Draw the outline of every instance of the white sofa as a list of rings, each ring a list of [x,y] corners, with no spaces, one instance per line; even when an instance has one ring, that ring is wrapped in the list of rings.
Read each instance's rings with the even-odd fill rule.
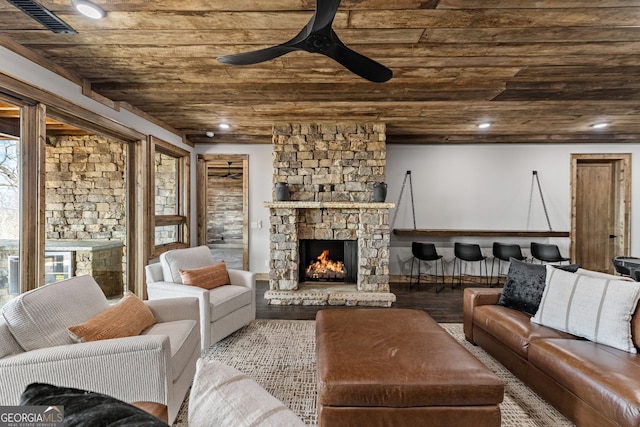
[[[200,345],[198,304],[196,298],[152,301],[145,301],[158,322],[137,336],[80,343],[73,342],[66,328],[84,322],[109,308],[109,302],[95,280],[89,276],[79,276],[40,287],[23,294],[8,302],[3,308],[0,320],[0,405],[17,405],[21,394],[27,385],[34,382],[48,383],[58,386],[78,388],[106,394],[127,402],[150,401],[167,405],[170,425],[175,418],[194,377],[197,359],[200,355]]]
[[[191,248],[170,250],[160,255],[159,262],[146,266],[146,280],[149,299],[153,300],[188,296],[197,297],[199,302],[202,350],[206,350],[212,345],[255,319],[255,294],[256,282],[255,273],[240,270],[228,269],[229,276],[231,285],[222,286],[209,290],[196,286],[184,285],[181,278],[180,269],[187,270],[205,267],[215,263],[210,250],[206,245]]]

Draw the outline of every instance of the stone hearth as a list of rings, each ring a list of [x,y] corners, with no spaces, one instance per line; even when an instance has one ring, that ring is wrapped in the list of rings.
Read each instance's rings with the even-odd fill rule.
[[[270,289],[264,294],[269,304],[280,305],[300,304],[307,305],[349,305],[390,306],[395,300],[395,295],[389,292],[389,247],[390,243],[389,210],[394,204],[372,202],[373,184],[385,180],[386,152],[384,124],[355,125],[288,125],[274,126],[274,183],[285,182],[289,184],[290,196],[288,201],[265,202],[265,206],[270,209]],[[356,283],[335,284],[312,282],[299,283],[299,241],[308,239],[325,240],[357,240],[358,270]]]

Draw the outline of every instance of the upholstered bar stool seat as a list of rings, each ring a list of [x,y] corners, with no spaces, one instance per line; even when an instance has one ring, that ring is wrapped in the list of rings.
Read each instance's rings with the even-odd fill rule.
[[[500,277],[505,277],[501,270],[501,262],[508,262],[512,258],[522,261],[527,260],[522,254],[520,245],[516,244],[507,244],[494,242],[492,251],[493,255],[492,266],[490,278],[490,286],[493,282],[494,265],[497,261],[498,266],[495,285],[499,285],[499,281]]]
[[[416,283],[419,287],[421,280],[421,262],[434,262],[435,272],[433,276],[435,280],[430,283],[435,283],[436,287],[436,293],[437,293],[444,288],[444,270],[443,257],[437,253],[435,245],[431,243],[412,242],[412,254],[413,256],[411,265],[410,288],[414,285],[414,262],[417,262],[417,281]],[[438,274],[438,261],[440,261],[440,274]],[[441,286],[438,286],[440,282]]]
[[[471,274],[462,274],[462,263],[479,262],[479,277],[480,283],[474,282],[477,284],[483,284],[484,281],[488,281],[488,273],[486,260],[486,256],[483,255],[480,246],[477,244],[469,244],[456,242],[454,245],[454,256],[455,254],[452,277],[452,287],[459,286],[461,285],[463,276],[472,276]],[[484,276],[482,272],[482,266],[484,263]],[[456,275],[458,280],[457,285],[455,283]],[[458,273],[456,274],[456,264],[458,267]]]
[[[546,244],[531,242],[530,250],[531,250],[532,257],[540,261],[541,264],[548,263],[553,263],[570,262],[570,258],[564,257],[561,254],[559,249],[557,245],[553,244]]]

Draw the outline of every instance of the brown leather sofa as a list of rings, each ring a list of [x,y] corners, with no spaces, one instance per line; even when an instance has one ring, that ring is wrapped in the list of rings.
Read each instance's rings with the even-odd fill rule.
[[[530,322],[530,315],[513,309],[497,305],[502,289],[468,288],[464,290],[464,332],[467,340],[483,348],[525,383],[577,425],[598,427],[609,426],[640,426],[640,354],[634,354],[596,343],[553,329]],[[631,321],[633,334],[640,333],[640,315],[637,309]]]

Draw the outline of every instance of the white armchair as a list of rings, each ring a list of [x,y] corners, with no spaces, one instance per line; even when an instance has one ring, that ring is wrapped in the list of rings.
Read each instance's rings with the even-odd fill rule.
[[[190,296],[197,297],[199,302],[201,337],[202,350],[206,350],[212,345],[255,319],[255,292],[256,284],[255,273],[240,270],[228,269],[229,276],[231,285],[222,286],[209,290],[196,286],[184,285],[179,269],[188,270],[206,267],[215,263],[209,248],[205,245],[191,248],[170,250],[160,255],[159,262],[145,267],[147,289],[149,300]]]
[[[89,276],[79,276],[40,287],[19,296],[5,305],[0,318],[0,405],[17,405],[21,394],[27,385],[34,382],[49,383],[57,386],[79,388],[109,395],[127,402],[146,401],[167,404],[169,423],[173,422],[195,375],[196,361],[201,355],[197,300],[193,298],[145,302],[158,322],[137,336],[76,343],[70,337],[66,328],[86,321],[109,308],[109,303],[95,280]]]

